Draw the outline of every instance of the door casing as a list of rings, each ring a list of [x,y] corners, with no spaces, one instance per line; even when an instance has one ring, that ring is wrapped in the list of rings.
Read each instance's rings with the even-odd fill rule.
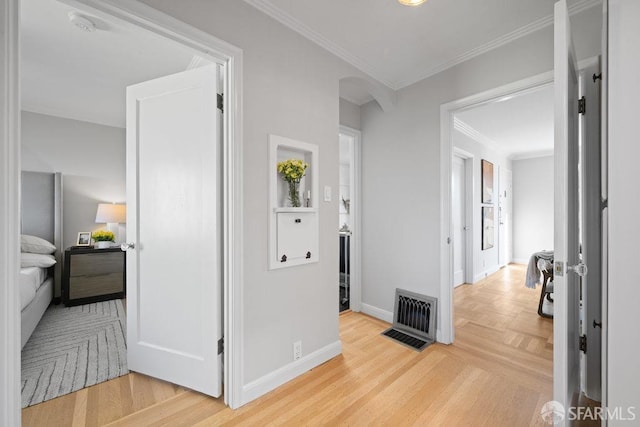
[[[243,54],[242,50],[207,33],[135,0],[61,0],[65,4],[122,21],[181,44],[223,67],[224,94],[223,173],[223,253],[224,325],[225,347],[224,363],[225,403],[234,409],[242,405],[243,367],[241,357],[243,345],[242,311],[243,303],[242,250],[243,243],[242,214],[242,82]],[[3,128],[0,146],[0,185],[3,189],[0,195],[4,208],[0,213],[0,230],[5,236],[0,243],[0,268],[3,283],[14,283],[14,286],[0,286],[0,340],[5,346],[0,355],[0,425],[21,425],[20,370],[20,324],[18,277],[20,206],[20,170],[19,27],[20,0],[0,0],[0,17],[4,35],[2,49],[1,88],[4,102],[0,106]]]
[[[352,164],[350,170],[350,180],[353,184],[351,190],[351,200],[350,209],[353,222],[352,229],[352,235],[350,241],[350,272],[351,276],[350,289],[350,310],[357,312],[361,312],[361,279],[362,275],[361,266],[361,217],[362,219],[360,198],[361,194],[361,131],[341,125],[339,129],[339,134],[343,134],[353,139],[353,153]]]
[[[452,139],[454,118],[455,113],[459,111],[495,101],[505,97],[537,89],[553,83],[553,72],[547,72],[541,74],[441,105],[441,112],[440,129],[441,133],[440,148],[440,240],[440,314],[440,322],[437,334],[437,341],[447,344],[453,343],[455,336],[453,324],[453,289],[451,285],[453,278],[452,246],[450,242],[451,234],[451,174],[454,148]]]

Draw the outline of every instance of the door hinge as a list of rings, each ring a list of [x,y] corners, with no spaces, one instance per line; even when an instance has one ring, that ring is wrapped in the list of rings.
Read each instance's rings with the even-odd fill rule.
[[[579,338],[579,350],[586,354],[587,352],[587,336],[585,335],[581,335]]]
[[[224,338],[220,338],[218,341],[218,355],[222,354],[224,350]]]
[[[602,73],[596,74],[594,73],[592,77],[594,84],[597,80],[601,80],[602,78]]]
[[[578,113],[584,115],[586,112],[586,100],[584,96],[578,100]]]
[[[603,210],[607,208],[608,208],[608,199],[602,199],[601,202],[601,210]]]
[[[223,106],[223,100],[224,102],[223,94],[217,94],[217,108],[222,112],[224,111]]]

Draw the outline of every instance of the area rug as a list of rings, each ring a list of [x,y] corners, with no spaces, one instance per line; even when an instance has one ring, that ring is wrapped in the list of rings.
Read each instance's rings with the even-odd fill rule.
[[[128,373],[126,355],[126,326],[125,313],[121,300],[113,300],[72,307],[50,305],[46,312],[22,351],[22,408],[28,407]]]

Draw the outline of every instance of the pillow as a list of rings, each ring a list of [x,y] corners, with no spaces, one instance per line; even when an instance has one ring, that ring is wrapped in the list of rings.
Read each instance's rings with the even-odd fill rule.
[[[32,267],[36,267],[47,268],[53,266],[56,262],[55,258],[51,255],[46,254],[24,253],[24,251],[21,255],[21,268]]]
[[[21,251],[24,252],[38,254],[51,254],[56,251],[56,247],[49,242],[41,238],[35,236],[27,235],[21,235]]]

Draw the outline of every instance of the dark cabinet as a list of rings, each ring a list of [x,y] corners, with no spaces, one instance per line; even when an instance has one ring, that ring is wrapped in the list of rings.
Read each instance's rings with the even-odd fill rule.
[[[66,249],[65,254],[65,261],[62,294],[64,304],[69,306],[89,303],[113,299],[125,298],[126,288],[125,253],[118,248],[99,249],[89,248],[81,248],[79,249]]]

